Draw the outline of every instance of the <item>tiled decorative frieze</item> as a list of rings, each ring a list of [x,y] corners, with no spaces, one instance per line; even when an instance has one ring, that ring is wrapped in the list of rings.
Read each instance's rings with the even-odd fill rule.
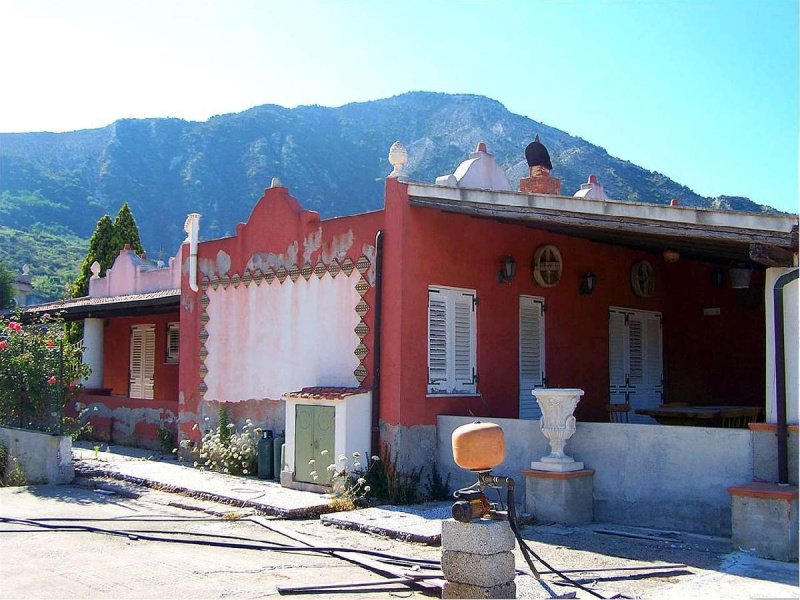
[[[349,277],[353,271],[355,265],[350,257],[346,257],[341,264],[342,271],[346,274],[345,275]]]
[[[252,271],[245,269],[243,273],[210,278],[203,277],[201,283],[203,293],[200,300],[201,308],[199,338],[200,342],[199,353],[200,361],[199,372],[201,380],[199,386],[200,394],[203,398],[208,390],[205,380],[208,370],[206,360],[209,354],[207,343],[209,336],[207,326],[210,319],[208,312],[210,301],[208,289],[217,290],[221,287],[224,291],[231,287],[235,289],[242,283],[247,287],[254,282],[258,287],[263,284],[272,285],[276,280],[281,285],[288,279],[294,284],[301,277],[307,282],[314,274],[320,279],[327,274],[334,278],[341,272],[349,278],[356,269],[360,275],[354,286],[360,297],[354,309],[360,320],[354,330],[360,341],[354,351],[355,356],[359,359],[359,364],[354,371],[354,375],[360,385],[368,374],[365,362],[369,352],[363,341],[370,330],[364,319],[370,308],[364,297],[371,286],[364,277],[371,265],[369,258],[363,254],[354,262],[350,257],[346,257],[340,262],[333,258],[327,266],[321,259],[313,266],[307,262],[301,267],[294,264],[289,267],[279,266],[276,271],[268,266],[264,271],[257,269]]]
[[[301,275],[306,281],[310,281],[309,280],[312,275],[314,271],[310,263],[306,262],[303,266],[301,270]]]
[[[336,259],[332,259],[328,267],[328,271],[330,275],[334,278],[338,275],[341,270],[341,267]]]

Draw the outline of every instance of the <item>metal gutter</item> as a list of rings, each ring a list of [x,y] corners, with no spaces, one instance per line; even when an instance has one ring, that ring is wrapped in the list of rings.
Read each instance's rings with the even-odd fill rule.
[[[775,356],[776,391],[777,441],[778,475],[778,484],[788,485],[788,439],[786,393],[786,364],[784,334],[784,311],[783,290],[786,285],[798,279],[798,268],[779,277],[774,284],[773,291],[774,338]]]

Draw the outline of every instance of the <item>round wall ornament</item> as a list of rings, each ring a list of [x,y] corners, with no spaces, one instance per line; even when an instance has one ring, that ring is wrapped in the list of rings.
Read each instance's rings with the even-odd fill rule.
[[[563,266],[562,259],[559,250],[553,245],[545,245],[538,248],[535,252],[532,263],[533,276],[535,283],[542,287],[548,288],[556,286],[561,279]]]
[[[655,273],[651,264],[646,259],[633,264],[631,271],[631,284],[633,292],[637,296],[647,298],[653,295],[655,288]]]

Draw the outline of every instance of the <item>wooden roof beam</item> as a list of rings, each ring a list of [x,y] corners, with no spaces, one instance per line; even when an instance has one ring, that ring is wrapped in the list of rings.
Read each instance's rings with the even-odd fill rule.
[[[758,243],[752,243],[749,250],[750,259],[755,262],[770,267],[789,267],[794,266],[795,253],[780,247]]]

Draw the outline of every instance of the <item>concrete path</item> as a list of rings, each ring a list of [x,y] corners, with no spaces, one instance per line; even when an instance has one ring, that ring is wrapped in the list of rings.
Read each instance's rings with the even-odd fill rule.
[[[383,506],[352,511],[327,514],[320,517],[323,523],[341,528],[383,535],[391,538],[433,545],[441,544],[441,521],[451,517],[451,502],[435,502],[409,506]]]
[[[288,519],[311,518],[330,511],[329,497],[317,493],[297,491],[282,487],[279,483],[251,477],[232,476],[198,469],[189,464],[177,461],[171,456],[144,450],[116,446],[108,447],[103,445],[97,453],[90,444],[77,442],[73,450],[76,476],[103,476],[145,485],[152,488],[184,494],[257,510],[262,513]]]

